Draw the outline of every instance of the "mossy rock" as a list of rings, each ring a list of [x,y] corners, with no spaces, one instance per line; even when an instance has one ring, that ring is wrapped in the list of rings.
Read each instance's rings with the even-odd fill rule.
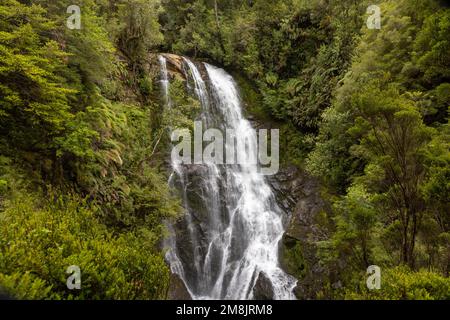
[[[283,241],[283,246],[282,248],[283,254],[281,255],[282,259],[281,263],[284,270],[293,276],[298,279],[302,279],[306,275],[307,271],[307,266],[304,257],[301,242],[295,239],[289,237],[285,237]]]

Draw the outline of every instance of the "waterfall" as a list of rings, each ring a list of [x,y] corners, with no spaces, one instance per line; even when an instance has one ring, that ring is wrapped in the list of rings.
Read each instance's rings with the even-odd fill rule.
[[[176,273],[183,279],[191,296],[195,299],[230,299],[237,300],[252,299],[256,283],[261,274],[270,281],[274,299],[294,299],[293,291],[297,281],[280,268],[278,258],[279,243],[284,233],[282,214],[276,202],[273,192],[256,165],[239,161],[240,165],[219,165],[212,163],[189,165],[173,163],[173,173],[170,179],[171,186],[179,191],[185,211],[185,217],[173,227],[172,237],[168,244],[169,248],[166,258],[170,264],[172,272]],[[205,63],[199,67],[187,58],[183,58],[186,78],[194,84],[189,86],[202,105],[201,119],[205,128],[217,128],[223,132],[227,129],[231,129],[235,138],[247,142],[235,144],[233,139],[227,140],[225,148],[237,147],[236,156],[242,159],[257,159],[257,144],[252,134],[253,130],[251,124],[243,117],[241,101],[237,87],[232,77],[223,70]],[[163,89],[168,95],[169,80],[167,74],[166,61],[160,58]]]
[[[169,84],[170,86],[167,66],[167,62],[165,57],[161,56],[158,57],[159,60],[161,72],[161,84],[163,93],[163,97],[165,100],[165,105],[169,107],[171,107],[171,103],[169,91]]]

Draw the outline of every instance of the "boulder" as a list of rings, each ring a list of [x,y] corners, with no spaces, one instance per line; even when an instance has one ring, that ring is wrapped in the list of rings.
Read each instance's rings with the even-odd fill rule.
[[[172,273],[170,277],[169,289],[167,298],[170,300],[192,300],[192,298],[189,293],[184,283],[180,277],[176,274]]]
[[[253,295],[255,300],[273,300],[274,294],[274,292],[272,284],[266,273],[262,272],[260,272],[256,281],[255,285],[253,289]]]

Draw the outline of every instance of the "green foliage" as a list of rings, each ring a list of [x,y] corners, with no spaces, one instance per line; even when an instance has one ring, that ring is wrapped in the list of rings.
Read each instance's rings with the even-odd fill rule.
[[[238,4],[231,1],[186,1],[168,0],[163,2],[165,13],[162,19],[166,30],[165,34],[172,51],[193,56],[200,56],[243,71],[247,78],[253,79],[262,96],[263,107],[269,110],[272,115],[281,120],[290,121],[297,126],[313,131],[317,129],[321,112],[330,105],[332,90],[349,64],[353,39],[359,28],[359,19],[350,20],[349,15],[364,6],[348,1],[336,3],[297,1],[245,1]],[[334,20],[329,19],[334,13]]]
[[[323,296],[376,299],[448,299],[448,275],[450,271],[449,169],[450,43],[450,11],[435,0],[381,0],[383,22],[381,30],[366,30],[366,1],[248,0],[244,1],[194,0],[79,0],[82,11],[82,30],[71,30],[66,27],[67,8],[73,2],[41,0],[28,1],[0,0],[0,232],[0,285],[20,299],[135,299],[165,298],[169,273],[156,247],[164,232],[161,221],[175,217],[181,208],[168,188],[164,160],[170,145],[168,129],[191,127],[201,105],[186,90],[185,82],[175,77],[171,83],[171,109],[158,106],[155,51],[165,50],[208,60],[235,71],[249,112],[281,129],[282,163],[304,166],[325,184],[331,209],[318,223],[325,233],[317,244],[319,263],[326,268],[330,283],[323,283]],[[383,291],[367,292],[361,276],[368,264],[385,265]],[[310,271],[298,242],[286,253],[288,269],[301,278]],[[83,269],[83,290],[77,294],[65,289],[65,269],[75,263]],[[398,264],[407,264],[413,270],[429,269],[435,272],[411,271]],[[335,290],[336,276],[344,289]],[[43,190],[28,195],[28,190]]]
[[[436,273],[423,270],[417,272],[413,272],[409,269],[404,267],[391,268],[393,269],[382,270],[382,276],[381,289],[369,291],[366,286],[365,280],[360,282],[359,289],[355,292],[348,290],[345,294],[345,299],[368,300],[448,300],[450,297],[450,279],[443,277]],[[360,278],[365,279],[365,275]]]
[[[319,243],[319,248],[321,248],[322,261],[329,263],[336,263],[337,260],[345,261],[346,267],[349,272],[354,269],[359,270],[366,268],[373,263],[372,250],[374,245],[373,240],[373,234],[377,219],[377,213],[370,195],[364,187],[356,185],[349,188],[347,195],[341,200],[334,204],[336,230],[330,240]]]
[[[298,279],[302,279],[306,273],[306,267],[302,251],[302,247],[300,242],[291,239],[291,243],[284,249],[283,256],[283,268]]]
[[[415,59],[422,76],[423,84],[427,87],[441,83],[441,79],[450,79],[450,40],[448,36],[450,29],[450,12],[447,10],[440,10],[424,19],[423,25],[414,42]]]
[[[403,263],[414,269],[429,268],[448,276],[448,204],[440,199],[448,199],[447,177],[448,157],[448,105],[446,64],[445,53],[440,48],[446,46],[447,37],[442,37],[440,32],[446,28],[446,22],[449,10],[440,8],[433,0],[423,5],[425,11],[434,11],[431,19],[412,10],[413,1],[406,0],[398,2],[387,1],[381,5],[385,12],[381,30],[365,30],[355,53],[350,71],[336,88],[333,106],[324,112],[316,145],[307,162],[308,170],[323,180],[327,185],[341,194],[334,202],[333,218],[335,229],[331,231],[330,239],[319,244],[322,263],[339,274],[345,287],[351,287],[357,274],[371,263],[390,267]],[[408,274],[412,296],[402,296],[396,291],[377,297],[392,299],[434,297],[442,300],[444,295],[415,291],[414,286],[422,286],[422,281]],[[400,273],[394,270],[390,276],[393,283],[399,281]],[[439,282],[428,285],[432,288],[440,286]],[[439,278],[439,274],[432,274],[435,280]],[[358,298],[370,298],[369,294]],[[333,266],[346,265],[341,269]],[[439,71],[430,65],[439,66]]]
[[[63,136],[67,123],[73,118],[68,101],[69,96],[75,92],[68,88],[63,79],[58,75],[58,71],[64,68],[64,58],[68,56],[59,49],[55,41],[41,37],[40,33],[49,32],[53,25],[44,15],[45,11],[40,7],[35,5],[29,6],[24,5],[14,0],[5,0],[0,3],[0,13],[1,17],[0,30],[0,94],[2,98],[0,102],[0,130],[3,136],[8,135],[11,142],[24,149],[44,149],[54,136]]]
[[[133,65],[140,64],[141,60],[145,59],[149,50],[161,44],[163,40],[163,36],[159,30],[160,26],[158,22],[158,14],[160,13],[159,4],[159,0],[148,1],[146,0],[123,0],[113,3],[117,8],[117,14],[115,17],[114,22],[118,24],[117,37],[118,45],[121,50]]]
[[[157,247],[165,232],[161,222],[176,216],[181,210],[168,188],[163,159],[167,145],[160,143],[163,130],[155,115],[160,111],[155,101],[154,74],[146,62],[148,51],[161,43],[162,39],[157,19],[159,12],[159,1],[110,1],[80,0],[82,28],[78,31],[66,28],[67,8],[73,2],[40,0],[32,1],[1,0],[0,5],[0,209],[0,285],[17,298],[34,299],[164,299],[167,289],[169,272]],[[74,263],[82,268],[84,288],[79,292],[70,292],[65,288],[66,268]]]
[[[63,197],[50,194],[49,201],[36,202],[34,196],[21,196],[9,201],[5,209],[0,212],[0,231],[2,235],[0,242],[0,286],[12,296],[22,299],[160,299],[165,297],[169,276],[169,272],[160,253],[154,250],[158,236],[148,229],[140,228],[132,232],[115,234],[108,230],[95,216],[97,208],[74,196]],[[69,291],[66,286],[66,269],[72,265],[80,266],[82,274],[82,287],[80,291]]]
[[[164,129],[170,128],[173,129],[178,128],[180,129],[189,128],[193,129],[193,121],[198,118],[201,108],[200,102],[186,91],[186,83],[178,78],[174,78],[171,82],[169,95],[172,103],[172,106],[166,109],[163,114],[162,125]]]
[[[329,185],[343,194],[351,182],[351,178],[359,172],[365,160],[356,158],[350,153],[350,148],[354,142],[348,131],[351,125],[351,117],[348,110],[339,110],[333,107],[328,109],[323,113],[322,118],[321,129],[318,136],[313,150],[308,156],[306,163],[307,170],[315,176],[320,177]]]
[[[93,124],[93,129],[99,134],[95,140],[96,147],[93,151],[93,158],[89,158],[82,162],[78,161],[73,164],[77,180],[77,186],[83,193],[88,195],[102,205],[101,210],[105,224],[121,228],[131,228],[137,226],[157,227],[163,219],[176,216],[179,211],[178,202],[171,196],[166,182],[167,178],[159,168],[160,161],[157,152],[161,147],[160,142],[162,135],[167,132],[163,128],[159,130],[152,130],[150,121],[152,109],[142,110],[134,106],[125,106],[121,104],[112,104],[105,101],[101,108],[89,109],[87,122]]]

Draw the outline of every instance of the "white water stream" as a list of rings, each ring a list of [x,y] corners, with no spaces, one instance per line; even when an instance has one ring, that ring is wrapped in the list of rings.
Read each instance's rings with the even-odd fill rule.
[[[185,283],[193,299],[252,299],[255,285],[261,271],[271,283],[274,299],[294,299],[293,290],[297,281],[280,268],[278,258],[279,243],[284,232],[282,213],[277,204],[273,192],[255,164],[219,165],[212,163],[187,166],[173,163],[174,172],[170,182],[173,187],[179,190],[186,213],[182,223],[172,229],[174,234],[166,257],[171,266],[172,272],[177,273]],[[243,117],[241,101],[237,87],[232,77],[223,70],[204,63],[204,77],[196,65],[188,59],[184,58],[187,82],[193,84],[194,94],[202,104],[202,114],[203,128],[231,129],[237,138],[249,142],[230,145],[226,148],[235,148],[238,159],[257,159],[257,143],[252,135],[254,131],[249,121]],[[170,103],[169,88],[170,84],[165,57],[160,57],[163,90],[166,96],[166,104]]]

